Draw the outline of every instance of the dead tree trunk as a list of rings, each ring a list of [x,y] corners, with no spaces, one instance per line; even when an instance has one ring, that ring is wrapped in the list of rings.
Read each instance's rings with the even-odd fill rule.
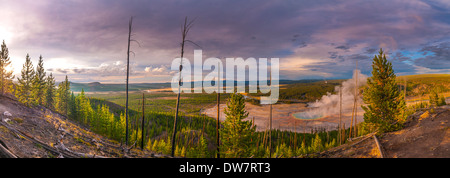
[[[143,150],[144,146],[144,139],[145,137],[144,132],[145,116],[145,97],[143,92],[142,97],[142,116],[141,131],[141,150]]]
[[[217,158],[220,158],[220,150],[219,148],[220,144],[219,135],[220,119],[219,121],[220,113],[220,63],[218,63],[218,80],[217,87],[218,85],[217,96],[217,117],[216,132],[217,148]]]
[[[383,150],[382,149],[381,145],[378,140],[375,134],[374,133],[373,137],[375,141],[375,142],[380,154],[380,158],[384,158]]]
[[[187,42],[186,37],[191,27],[192,27],[193,21],[187,22],[187,16],[185,19],[184,25],[182,28],[182,34],[181,51],[181,55],[179,69],[178,93],[177,96],[176,110],[175,114],[173,131],[172,140],[172,149],[171,156],[174,157],[175,149],[175,141],[177,129],[177,122],[179,107],[180,97],[181,91],[181,77],[182,67],[183,69],[182,63],[184,55],[184,47],[186,40]]]
[[[356,60],[356,64],[355,77],[355,97],[354,101],[355,105],[354,108],[355,106],[355,124],[354,133],[354,137],[357,137],[357,111],[358,107],[357,103],[358,97],[358,71],[357,73],[358,67],[358,60]]]
[[[269,158],[273,157],[272,156],[272,104],[270,104],[270,108],[269,111],[270,109],[269,113],[270,111],[269,120],[269,128],[270,126],[269,131]],[[272,91],[272,82],[271,71],[270,74],[270,91]]]
[[[131,17],[129,23],[129,32],[128,41],[127,58],[127,69],[126,86],[126,106],[125,110],[126,120],[126,130],[125,141],[125,145],[128,145],[128,137],[129,133],[128,126],[128,92],[129,74],[129,65],[130,47],[131,35],[132,25],[132,21],[133,17]]]
[[[340,146],[342,143],[342,121],[341,123],[342,119],[342,86],[340,86],[340,90],[339,93],[340,91],[339,96],[340,94],[339,105],[340,110],[339,113],[339,132],[338,134]]]

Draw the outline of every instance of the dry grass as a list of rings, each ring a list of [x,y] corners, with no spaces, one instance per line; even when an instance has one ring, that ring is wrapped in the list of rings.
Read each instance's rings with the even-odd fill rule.
[[[376,158],[380,158],[381,156],[379,151],[377,147],[373,147],[370,151],[368,155],[370,155],[367,157]]]
[[[426,118],[430,116],[429,111],[427,111],[421,115],[419,119],[420,122],[421,120]]]

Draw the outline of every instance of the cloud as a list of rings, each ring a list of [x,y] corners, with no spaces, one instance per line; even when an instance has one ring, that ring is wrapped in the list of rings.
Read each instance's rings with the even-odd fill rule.
[[[126,59],[129,16],[134,15],[132,38],[138,41],[140,45],[132,43],[131,49],[135,55],[129,56],[134,68],[132,71],[134,76],[157,75],[169,75],[167,67],[173,59],[180,56],[180,26],[186,16],[196,20],[188,35],[188,39],[200,45],[203,50],[204,59],[211,57],[218,57],[222,59],[226,57],[258,58],[280,57],[282,78],[299,79],[306,77],[343,77],[350,78],[355,59],[360,60],[362,72],[366,74],[370,73],[370,61],[381,47],[387,51],[392,59],[404,63],[396,63],[402,69],[416,71],[411,65],[433,69],[449,68],[448,58],[448,43],[450,39],[449,4],[445,1],[396,0],[366,1],[329,1],[325,0],[309,1],[263,1],[259,0],[239,1],[216,1],[212,3],[205,1],[122,1],[100,0],[94,1],[19,0],[1,4],[0,13],[2,27],[0,31],[10,34],[7,43],[12,56],[37,55],[42,53],[46,60],[59,59],[66,59],[63,66],[55,65],[56,60],[49,70],[75,76],[86,74],[104,76],[119,76],[125,73],[123,65]],[[185,57],[193,60],[194,45],[187,44],[185,48]],[[428,53],[424,56],[414,57],[403,54],[402,51]]]
[[[431,69],[450,69],[450,42],[441,42],[443,43],[428,45],[423,47],[423,48],[419,51],[424,53],[425,54],[430,54],[423,57],[415,60],[414,63],[415,65]]]
[[[49,71],[53,72],[57,73],[70,74],[84,74],[102,76],[125,76],[127,71],[127,67],[125,63],[121,61],[115,61],[113,62],[100,64],[98,67],[82,68],[50,68],[46,70]],[[130,62],[130,75],[135,75],[140,73],[136,71],[137,63],[135,62]]]
[[[147,76],[170,76],[177,72],[175,71],[173,71],[167,68],[169,67],[165,65],[161,65],[160,67],[152,67],[154,66],[145,67],[145,69],[144,70]]]
[[[350,46],[346,45],[340,45],[342,46],[337,46],[335,49],[347,50],[350,49]]]
[[[416,72],[414,72],[418,74],[422,74],[439,73],[450,73],[450,69],[449,68],[445,69],[431,69],[426,67],[418,66],[414,65],[413,67],[414,67]]]

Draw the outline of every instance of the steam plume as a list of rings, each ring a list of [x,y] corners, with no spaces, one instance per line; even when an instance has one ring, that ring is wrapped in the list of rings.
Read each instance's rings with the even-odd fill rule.
[[[297,118],[307,119],[311,119],[323,117],[332,115],[339,114],[339,98],[340,86],[335,86],[335,94],[328,93],[321,98],[321,99],[314,102],[308,103],[309,110],[307,111],[295,114]],[[356,73],[358,76],[358,87],[364,86],[366,84],[368,76],[361,74],[361,70],[354,70],[352,78],[343,82],[342,85],[342,112],[347,113],[352,111],[354,99],[355,89],[355,81]],[[357,98],[359,105],[363,102],[360,94],[358,98]],[[361,112],[361,107],[357,109]]]

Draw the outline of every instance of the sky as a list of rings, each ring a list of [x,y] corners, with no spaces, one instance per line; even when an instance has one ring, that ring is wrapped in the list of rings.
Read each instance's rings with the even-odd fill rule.
[[[28,52],[35,67],[41,54],[47,74],[52,73],[59,82],[67,75],[72,82],[125,83],[128,31],[128,22],[133,15],[133,25],[132,38],[138,42],[131,42],[130,70],[130,83],[151,83],[170,82],[176,71],[171,70],[171,63],[175,58],[180,57],[181,27],[186,16],[190,20],[195,19],[187,38],[200,46],[203,52],[203,61],[213,56],[223,60],[230,57],[255,58],[280,58],[280,79],[298,80],[303,79],[342,79],[351,78],[356,61],[362,73],[370,76],[373,57],[383,48],[397,75],[404,75],[438,73],[450,73],[450,0],[337,0],[333,1],[321,0],[279,0],[162,0],[156,1],[140,0],[0,0],[0,40],[6,40],[16,77],[18,78]],[[184,55],[193,62],[193,53],[197,46],[187,42]]]

